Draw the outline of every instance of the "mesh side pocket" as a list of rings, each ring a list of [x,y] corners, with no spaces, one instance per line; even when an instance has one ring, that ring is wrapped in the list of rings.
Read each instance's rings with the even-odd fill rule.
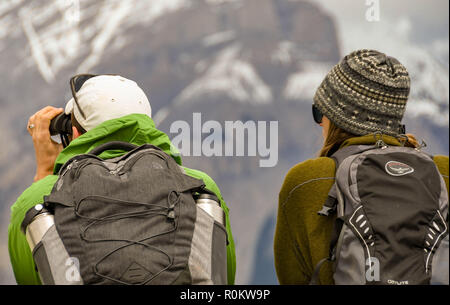
[[[45,234],[42,239],[37,245],[33,251],[33,256],[42,284],[47,285],[82,285],[83,281],[79,274],[79,267],[75,262],[79,261],[75,258],[71,258],[65,248],[54,224]]]
[[[227,243],[227,233],[225,227],[221,224],[217,222],[214,222],[213,230],[212,235],[212,249],[211,268],[212,280],[215,285],[227,285],[227,251],[226,247]]]
[[[430,284],[435,285],[449,285],[449,235],[447,235],[441,242],[433,257],[432,268],[432,274]]]
[[[42,284],[51,285],[55,285],[54,281],[50,268],[50,266],[44,246],[41,240],[36,246],[33,251],[32,253],[39,276]]]
[[[335,272],[333,277],[336,285],[348,284],[353,285],[361,285],[366,284],[365,273],[365,257],[364,250],[361,243],[350,228],[346,225],[344,225],[340,237],[340,243],[337,248],[337,259],[335,263]]]
[[[212,240],[214,223],[214,219],[207,213],[200,208],[196,207],[197,212],[196,217],[195,226],[192,238],[191,249],[188,263],[191,276],[192,284],[205,285],[209,285],[213,284],[211,275],[212,269],[211,259],[212,257]]]

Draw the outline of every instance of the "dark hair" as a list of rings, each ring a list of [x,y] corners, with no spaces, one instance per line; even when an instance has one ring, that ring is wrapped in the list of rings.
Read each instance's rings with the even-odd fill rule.
[[[319,157],[326,157],[331,155],[338,150],[341,144],[346,140],[350,138],[355,137],[355,135],[345,131],[337,126],[331,121],[330,121],[327,135],[322,148],[319,153]]]
[[[86,133],[86,131],[79,123],[76,119],[72,111],[71,115],[71,118],[72,126],[76,127],[78,131],[79,131],[81,135],[82,134]]]

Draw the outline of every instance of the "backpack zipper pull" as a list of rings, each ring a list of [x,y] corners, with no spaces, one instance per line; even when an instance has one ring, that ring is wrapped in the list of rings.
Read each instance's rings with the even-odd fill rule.
[[[421,149],[427,147],[427,144],[426,143],[422,138],[421,142],[418,147],[415,148],[416,151],[421,151]]]
[[[175,218],[175,212],[174,210],[176,205],[180,200],[180,193],[174,190],[175,191],[171,191],[168,195],[168,198],[167,198],[169,206],[168,209],[167,218],[171,219],[169,220],[174,220]],[[173,193],[175,195],[175,199],[173,195]]]
[[[374,133],[374,138],[376,141],[375,145],[377,148],[386,149],[388,147],[386,143],[383,140],[383,134],[379,131],[378,131]]]
[[[375,145],[377,148],[386,149],[388,147],[386,143],[382,140],[380,139],[379,141],[378,139]]]

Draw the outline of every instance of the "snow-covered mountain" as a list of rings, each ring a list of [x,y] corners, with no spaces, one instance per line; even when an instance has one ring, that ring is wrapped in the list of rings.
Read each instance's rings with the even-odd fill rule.
[[[9,149],[0,151],[1,228],[5,233],[9,217],[9,207],[17,197],[32,181],[34,166],[33,147],[25,128],[28,117],[45,105],[63,106],[70,96],[68,81],[71,76],[79,72],[102,73],[117,73],[137,81],[149,97],[156,122],[159,128],[169,134],[171,122],[181,119],[191,122],[193,112],[201,112],[204,120],[231,121],[279,121],[279,162],[275,168],[260,168],[255,157],[185,157],[185,165],[204,170],[217,182],[231,211],[231,221],[237,249],[237,283],[276,283],[271,254],[273,237],[274,217],[277,207],[278,193],[287,170],[296,163],[314,155],[320,144],[320,130],[315,128],[311,116],[311,100],[315,90],[331,67],[338,62],[348,46],[341,41],[333,18],[320,7],[309,1],[275,0],[126,0],[75,1],[49,0],[0,0],[0,55],[2,59],[0,78],[0,145]],[[395,55],[407,66],[412,78],[410,109],[406,118],[408,130],[426,139],[432,153],[448,154],[448,49],[440,43],[428,48],[398,39],[394,34],[380,50],[400,53]],[[0,239],[0,282],[12,282],[4,234]]]

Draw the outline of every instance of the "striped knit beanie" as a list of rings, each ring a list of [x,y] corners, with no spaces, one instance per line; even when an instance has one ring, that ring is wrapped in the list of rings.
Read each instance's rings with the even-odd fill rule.
[[[367,135],[378,131],[388,135],[398,135],[401,131],[401,123],[410,89],[410,79],[406,68],[396,59],[374,50],[358,50],[349,54],[329,72],[317,90],[314,99],[315,106],[331,121],[337,126],[346,131],[355,135]]]

